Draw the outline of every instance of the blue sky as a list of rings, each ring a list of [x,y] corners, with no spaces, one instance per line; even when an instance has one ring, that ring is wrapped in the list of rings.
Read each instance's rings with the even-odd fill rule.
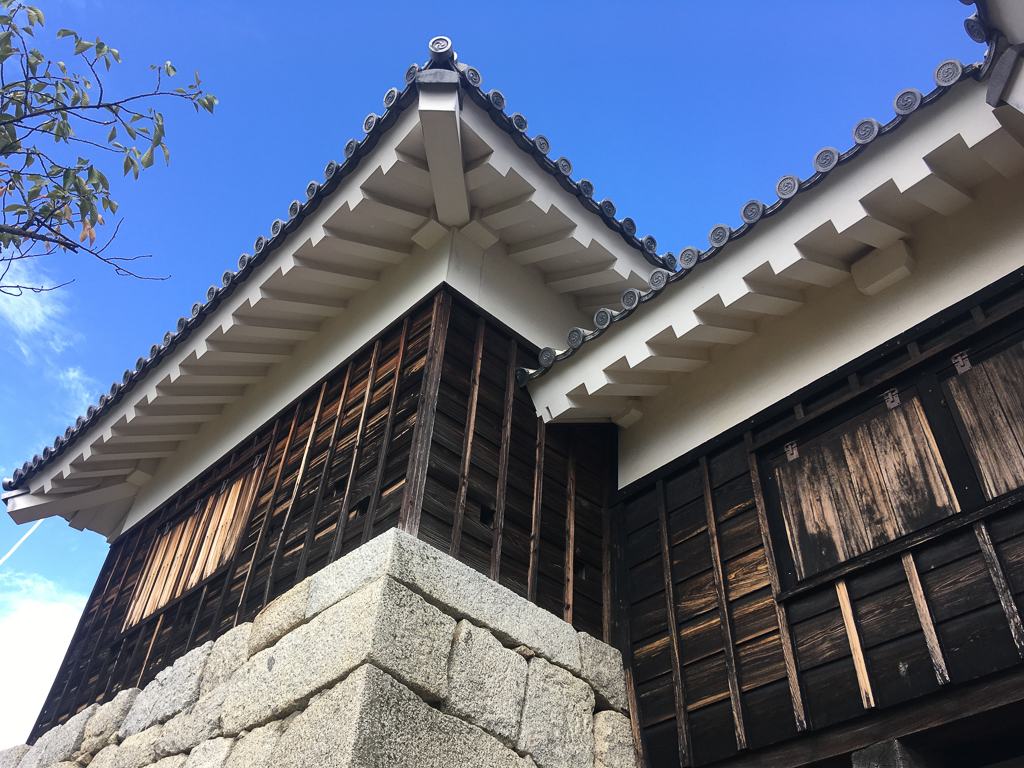
[[[945,58],[979,61],[984,51],[963,32],[962,20],[974,10],[954,0],[797,0],[651,3],[561,2],[472,3],[319,2],[43,2],[48,24],[36,40],[45,53],[70,59],[68,42],[53,39],[63,26],[120,49],[123,64],[107,78],[107,87],[125,94],[153,87],[149,64],[171,60],[185,78],[194,70],[221,101],[214,116],[194,114],[186,105],[164,103],[172,165],[146,170],[139,181],[121,180],[116,163],[108,172],[123,221],[112,255],[153,254],[145,269],[172,279],[147,283],[114,276],[110,270],[71,254],[36,264],[34,278],[51,281],[76,280],[61,291],[23,300],[0,297],[0,474],[7,477],[69,424],[204,295],[303,190],[360,130],[365,114],[382,111],[381,98],[411,63],[425,61],[427,40],[440,33],[451,37],[461,60],[480,69],[485,89],[500,88],[509,105],[552,142],[552,157],[563,156],[624,214],[638,222],[638,235],[654,234],[662,251],[703,244],[714,224],[738,224],[741,204],[754,197],[771,202],[775,181],[784,174],[810,175],[812,155],[823,146],[850,147],[852,126],[863,117],[890,120],[894,95],[907,86],[930,91],[934,67]],[[0,568],[0,676],[18,711],[0,711],[0,749],[24,739],[54,674],[36,666],[34,676],[10,677],[29,655],[55,668],[108,548],[101,536],[73,531],[61,520],[47,520]],[[0,513],[0,558],[26,532]]]

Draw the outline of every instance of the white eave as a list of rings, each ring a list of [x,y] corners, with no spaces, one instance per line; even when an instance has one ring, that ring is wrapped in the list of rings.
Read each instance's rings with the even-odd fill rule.
[[[73,526],[111,536],[146,515],[442,283],[449,283],[538,346],[557,344],[567,327],[583,324],[599,297],[645,286],[654,266],[561,186],[474,102],[460,98],[458,79],[442,75],[422,84],[418,102],[406,108],[349,176],[228,296],[114,406],[93,421],[64,452],[25,480],[30,493],[5,494],[9,515],[19,523],[59,514]]]
[[[626,428],[641,421],[650,399],[673,392],[685,398],[687,387],[719,353],[756,337],[765,319],[787,315],[812,302],[826,302],[839,284],[860,273],[858,287],[867,293],[881,289],[899,273],[904,244],[913,242],[917,226],[928,216],[950,217],[972,202],[974,189],[992,177],[1012,178],[1024,169],[1024,114],[1007,104],[994,109],[986,103],[986,84],[965,78],[937,102],[908,117],[905,126],[863,148],[861,156],[833,170],[813,191],[808,191],[708,262],[699,263],[689,275],[665,288],[661,296],[640,306],[634,313],[528,384],[534,403],[545,420],[566,421],[611,420]],[[1024,101],[1024,75],[1004,95],[1006,102]],[[734,424],[757,413],[736,411]]]

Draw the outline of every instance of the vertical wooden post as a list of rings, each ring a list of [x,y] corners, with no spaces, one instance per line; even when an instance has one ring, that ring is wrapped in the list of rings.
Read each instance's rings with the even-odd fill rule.
[[[511,441],[512,415],[516,382],[515,374],[517,351],[517,342],[512,338],[509,343],[506,377],[506,385],[498,473],[494,522],[495,533],[492,546],[490,576],[492,580],[499,582],[508,478],[508,469]]]
[[[371,355],[364,392],[363,401],[344,492],[338,514],[337,522],[328,561],[332,562],[339,556],[343,543],[344,533],[347,526],[352,492],[363,448],[369,412],[381,345],[381,341],[379,337],[375,342]]]
[[[141,683],[145,673],[152,651],[161,629],[163,621],[167,613],[166,609],[159,616],[152,636],[149,642],[138,677],[132,687],[141,687]]]
[[[711,484],[706,455],[699,460],[703,479],[704,499],[714,580],[719,608],[721,629],[730,696],[733,713],[735,736],[738,749],[743,750],[747,745],[743,709],[736,662],[734,641],[723,567],[717,533],[717,523],[715,518]]]
[[[449,554],[453,557],[457,557],[460,549],[468,490],[468,476],[470,471],[472,447],[475,428],[486,323],[484,317],[479,317],[477,323],[470,381],[470,389],[464,433],[461,459],[455,503],[453,528]]]
[[[378,453],[378,462],[367,510],[365,523],[361,538],[361,543],[366,543],[370,538],[382,488],[382,482],[388,456],[395,415],[399,398],[399,389],[401,382],[402,367],[408,340],[409,322],[408,314],[403,323],[396,359],[392,390],[380,446]]]
[[[399,522],[400,529],[414,536],[418,535],[424,492],[435,418],[451,304],[451,295],[443,290],[436,295],[432,315],[430,336],[411,444],[410,455],[405,488]]]
[[[328,480],[344,416],[344,405],[347,397],[353,365],[351,360],[346,366],[342,387],[335,416],[335,420],[315,498],[310,511],[310,522],[306,535],[296,575],[295,584],[300,583],[305,576],[310,550],[313,543]]]
[[[202,588],[199,600],[197,605],[195,614],[191,623],[185,646],[185,653],[191,649],[199,619],[208,590],[209,581]]]
[[[676,608],[671,561],[664,480],[659,479],[656,484],[660,547],[662,563],[667,625],[670,643],[670,652],[673,680],[673,687],[677,726],[677,736],[680,761],[683,766],[693,765],[692,747],[685,698]]]
[[[629,633],[630,619],[630,605],[627,581],[628,573],[624,543],[626,537],[620,530],[623,508],[619,505],[611,522],[612,542],[610,546],[610,555],[614,564],[614,592],[616,603],[615,642],[623,656],[628,706],[634,744],[642,767],[649,768],[649,763],[646,758],[647,751],[632,671],[633,661],[632,644]],[[685,764],[683,755],[680,751],[680,762]]]
[[[612,539],[611,516],[609,505],[609,485],[613,482],[612,478],[616,478],[615,465],[616,467],[615,453],[609,449],[607,456],[607,481],[602,484],[602,621],[603,639],[606,644],[613,644],[613,597],[612,558],[611,543]]]
[[[872,688],[867,668],[866,661],[845,579],[838,579],[835,584],[846,632],[854,662],[863,708],[868,709],[875,707]]]
[[[546,426],[542,418],[538,417],[537,426],[535,465],[534,492],[529,555],[529,564],[527,588],[527,599],[534,603],[537,599],[540,546],[541,520],[543,501],[543,487]]]
[[[235,616],[234,624],[237,625],[240,619],[244,615],[246,599],[253,580],[255,567],[262,549],[263,542],[268,532],[273,509],[274,500],[280,485],[287,456],[296,427],[301,402],[295,408],[288,434],[284,444],[268,503],[257,539],[254,545],[249,567],[244,582]],[[268,447],[268,464],[276,446],[272,443]],[[259,493],[259,488],[257,488],[256,502],[258,505]]]
[[[973,526],[982,554],[996,590],[1019,655],[1024,659],[1024,629],[1014,595],[999,559],[987,527],[984,521],[977,521]]]
[[[933,665],[937,681],[942,685],[950,684],[950,678],[931,612],[916,566],[912,552],[908,551],[902,554],[902,562],[911,592],[917,614],[924,634],[929,655]]]
[[[575,580],[575,556],[576,522],[575,515],[576,491],[575,436],[570,432],[568,443],[566,505],[566,523],[564,563],[563,573],[564,579],[563,608],[563,618],[567,623],[572,624],[573,618],[573,607]]]
[[[793,644],[785,605],[779,599],[781,590],[776,561],[768,521],[759,467],[756,454],[753,449],[752,435],[748,431],[744,437],[748,455],[748,460],[762,540],[764,548],[775,611],[777,620],[795,721],[798,732],[806,731],[808,726]]]
[[[313,444],[321,416],[322,408],[327,387],[326,378],[321,385],[317,403],[311,423],[309,432],[297,472],[290,500],[282,521],[281,529],[274,547],[270,567],[264,592],[264,604],[269,603],[272,592],[275,574],[283,556],[282,552],[285,546],[287,533],[293,510],[301,492],[301,488],[308,465],[310,451]]]

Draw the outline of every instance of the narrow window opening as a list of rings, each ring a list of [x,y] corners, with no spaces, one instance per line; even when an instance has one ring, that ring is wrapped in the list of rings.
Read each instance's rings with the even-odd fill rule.
[[[494,509],[484,505],[480,505],[480,523],[486,527],[493,529],[495,513]]]

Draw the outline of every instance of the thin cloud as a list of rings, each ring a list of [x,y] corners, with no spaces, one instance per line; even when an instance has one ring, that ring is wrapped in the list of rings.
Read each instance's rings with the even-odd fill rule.
[[[38,574],[7,571],[0,572],[0,680],[4,681],[5,690],[18,692],[17,696],[0,697],[0,750],[24,742],[45,699],[77,624],[86,601],[86,595],[67,591]]]
[[[24,292],[21,296],[0,295],[0,315],[17,335],[22,337],[34,336],[46,331],[53,335],[54,322],[66,312],[64,294],[60,291],[48,291],[41,293]],[[10,268],[1,281],[4,285],[20,285],[32,287],[41,287],[53,285],[54,281],[30,259],[23,259],[10,263]]]
[[[64,398],[58,410],[65,415],[69,423],[74,421],[78,416],[85,413],[89,405],[93,403],[100,388],[99,382],[95,379],[86,375],[81,368],[75,366],[61,370],[57,370],[55,376],[64,394]]]

